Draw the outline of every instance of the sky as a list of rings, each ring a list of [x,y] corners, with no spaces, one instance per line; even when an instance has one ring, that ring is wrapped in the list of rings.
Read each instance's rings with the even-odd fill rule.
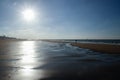
[[[18,38],[37,39],[120,39],[120,0],[0,0],[0,35],[4,35]],[[26,11],[24,10],[27,10],[30,9],[34,12],[34,19],[27,21],[22,13]],[[29,17],[31,16],[26,16]]]

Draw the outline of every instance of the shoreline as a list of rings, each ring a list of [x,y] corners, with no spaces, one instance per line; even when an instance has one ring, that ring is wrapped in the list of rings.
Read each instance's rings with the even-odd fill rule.
[[[108,44],[103,44],[89,43],[82,43],[68,42],[61,41],[59,40],[60,41],[56,40],[40,40],[42,41],[54,43],[69,43],[73,46],[74,46],[78,47],[92,50],[98,52],[106,53],[111,54],[120,54],[120,45]],[[11,41],[9,42],[14,41],[28,41],[26,40],[0,40],[0,44],[5,43]]]
[[[71,42],[67,42],[55,40],[54,41],[52,40],[43,40],[43,41],[55,43],[69,43],[73,46],[79,47],[80,48],[89,49],[93,51],[100,52],[108,54],[120,54],[120,45],[108,44],[104,44],[90,43],[79,43]]]
[[[120,45],[116,45],[106,44],[99,44],[85,43],[69,43],[73,46],[77,46],[77,47],[89,49],[95,51],[105,53],[116,54],[120,54]]]

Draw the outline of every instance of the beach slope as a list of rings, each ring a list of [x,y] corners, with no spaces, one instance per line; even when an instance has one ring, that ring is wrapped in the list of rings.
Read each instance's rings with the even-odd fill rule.
[[[80,47],[81,48],[91,49],[91,50],[104,53],[118,54],[120,54],[120,45],[116,45],[106,44],[99,44],[85,43],[71,43],[71,45]]]

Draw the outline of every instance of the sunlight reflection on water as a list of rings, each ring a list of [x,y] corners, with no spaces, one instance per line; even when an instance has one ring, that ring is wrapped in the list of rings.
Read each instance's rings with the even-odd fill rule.
[[[20,53],[24,54],[21,58],[21,63],[26,64],[35,63],[36,62],[35,58],[34,58],[36,54],[35,53],[35,42],[33,41],[25,41],[21,43],[21,48]],[[25,68],[28,68],[26,66],[22,66]],[[28,67],[29,69],[30,67],[31,66]]]
[[[39,71],[41,74],[40,73],[41,76],[38,76],[36,77],[36,76],[38,73],[39,72],[33,69],[38,63],[37,58],[34,58],[37,56],[36,52],[36,48],[35,41],[24,41],[22,42],[21,43],[19,53],[19,54],[23,54],[21,57],[20,61],[19,61],[21,69],[22,68],[19,72],[18,74],[23,78],[26,79],[24,78],[28,79],[29,77],[29,80],[33,80],[34,79],[38,77],[40,77],[38,78],[42,77],[42,72],[42,70]],[[41,62],[40,62],[39,61],[39,65],[42,65],[40,63],[43,63]]]
[[[21,53],[30,54],[34,54],[35,52],[35,41],[25,41],[21,43]]]

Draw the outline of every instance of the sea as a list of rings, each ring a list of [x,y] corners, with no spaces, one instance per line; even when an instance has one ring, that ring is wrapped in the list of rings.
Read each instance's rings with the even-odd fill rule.
[[[57,39],[64,42],[73,42],[84,43],[88,43],[101,44],[109,44],[120,45],[120,39]]]
[[[0,45],[0,80],[117,80],[115,79],[119,80],[120,78],[120,54],[110,54],[97,52],[87,49],[81,48],[74,46],[70,45],[70,42],[74,42],[76,40],[66,40],[66,43],[56,43],[44,41],[9,41],[1,42]],[[106,43],[110,43],[119,44],[120,42],[119,40],[114,41],[110,40],[111,41],[103,40],[77,40],[77,42],[83,42]]]

